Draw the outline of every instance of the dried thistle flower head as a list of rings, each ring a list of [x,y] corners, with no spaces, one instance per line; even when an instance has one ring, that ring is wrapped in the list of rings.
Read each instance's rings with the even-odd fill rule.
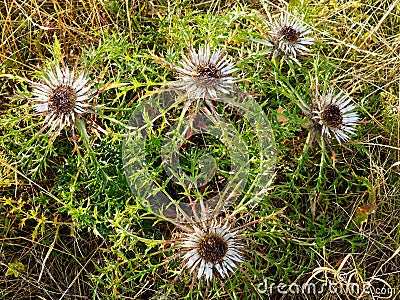
[[[313,106],[311,110],[312,118],[321,127],[321,136],[331,138],[332,134],[337,139],[340,144],[349,140],[349,134],[353,134],[355,132],[355,128],[359,119],[358,113],[353,111],[357,107],[353,104],[351,104],[351,98],[346,95],[341,91],[337,94],[334,94],[333,88],[332,88],[322,94],[317,96],[313,103]]]
[[[186,266],[193,272],[197,269],[197,278],[201,278],[204,274],[207,281],[212,279],[214,272],[218,272],[222,278],[229,275],[229,271],[234,272],[237,263],[243,262],[243,258],[240,251],[243,246],[239,241],[237,236],[238,232],[231,229],[227,221],[223,224],[214,220],[215,221],[202,221],[199,226],[191,225],[192,230],[190,233],[186,233],[181,244],[184,252],[183,258],[186,262]]]
[[[299,64],[300,64],[297,58],[298,55],[311,50],[308,47],[314,43],[314,39],[306,36],[313,31],[294,17],[289,15],[288,12],[283,12],[269,23],[270,28],[269,32],[268,39],[272,46],[273,57],[283,56],[287,60],[292,60]]]
[[[208,43],[207,42],[203,48],[199,47],[198,51],[189,46],[189,57],[184,55],[180,66],[173,66],[179,75],[180,81],[179,85],[184,87],[187,91],[190,97],[197,98],[205,98],[207,97],[216,98],[218,91],[225,93],[228,93],[229,88],[236,80],[230,75],[237,70],[227,57],[225,50],[217,50],[211,51]]]
[[[44,72],[44,76],[41,82],[36,82],[32,83],[34,88],[32,92],[34,104],[34,110],[38,113],[45,115],[45,128],[50,126],[50,131],[60,131],[65,127],[73,126],[81,116],[87,113],[92,106],[90,102],[96,93],[91,91],[92,85],[84,72],[79,75],[76,74],[74,68],[71,72],[67,67],[62,70],[56,65],[55,70]]]

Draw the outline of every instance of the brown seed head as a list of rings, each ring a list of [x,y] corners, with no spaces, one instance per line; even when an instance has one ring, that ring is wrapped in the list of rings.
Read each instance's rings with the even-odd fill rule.
[[[328,127],[337,129],[338,128],[342,125],[343,117],[340,109],[337,105],[329,104],[322,113],[322,120]]]
[[[196,74],[198,74],[198,77],[217,78],[221,78],[221,72],[215,65],[211,64],[209,64],[205,65],[197,66],[196,70]]]
[[[283,38],[283,39],[288,42],[293,44],[297,43],[300,36],[300,32],[295,29],[291,26],[285,26],[280,30],[279,35],[284,37]]]
[[[217,234],[207,234],[206,236],[202,237],[198,243],[197,247],[200,257],[206,261],[214,264],[222,260],[225,256],[228,250],[228,243],[224,238]]]
[[[55,88],[52,92],[49,98],[49,108],[58,114],[65,114],[70,112],[74,109],[77,98],[77,95],[75,91],[72,87],[63,85],[60,85]]]

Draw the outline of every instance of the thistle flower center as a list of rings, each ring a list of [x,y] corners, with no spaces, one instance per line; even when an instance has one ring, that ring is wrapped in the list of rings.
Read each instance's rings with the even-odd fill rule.
[[[335,128],[340,128],[341,124],[342,124],[343,118],[340,108],[337,105],[329,104],[322,113],[322,120],[328,127]]]
[[[211,64],[206,64],[208,65],[198,66],[197,67],[196,73],[198,74],[198,77],[217,78],[220,78],[221,76],[221,72],[215,65]]]
[[[75,91],[72,87],[63,85],[59,85],[61,86],[58,86],[54,89],[49,97],[49,107],[54,111],[59,114],[63,114],[71,112],[74,109],[77,98],[77,95]]]
[[[285,26],[280,30],[279,34],[283,37],[283,39],[290,43],[296,43],[298,40],[300,36],[300,32],[295,29],[291,26]]]
[[[225,256],[228,250],[228,243],[224,238],[219,235],[215,234],[208,234],[199,240],[197,247],[200,257],[206,261],[214,264],[222,260]]]

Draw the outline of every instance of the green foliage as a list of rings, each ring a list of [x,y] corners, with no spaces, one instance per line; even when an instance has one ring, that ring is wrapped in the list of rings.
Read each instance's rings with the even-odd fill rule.
[[[399,122],[398,46],[399,8],[386,1],[294,1],[288,10],[302,13],[315,32],[316,40],[311,53],[301,58],[301,66],[272,58],[266,45],[267,13],[276,13],[281,6],[268,1],[212,1],[208,4],[194,1],[101,1],[42,4],[32,0],[19,4],[15,1],[5,1],[0,13],[2,39],[0,53],[0,274],[0,299],[39,296],[52,298],[80,296],[96,299],[257,299],[265,297],[256,287],[266,279],[272,283],[306,282],[313,272],[323,265],[331,271],[356,272],[365,281],[379,275],[400,293],[397,263],[400,245]],[[200,47],[207,40],[212,47],[224,48],[238,67],[239,86],[254,97],[267,116],[275,137],[277,156],[274,183],[257,205],[240,206],[240,200],[254,196],[248,191],[230,209],[238,212],[237,223],[244,228],[240,236],[245,242],[245,261],[230,278],[209,282],[199,280],[184,267],[175,246],[179,232],[173,224],[152,214],[132,193],[125,176],[121,151],[131,115],[139,103],[167,82],[176,79],[170,65],[178,63],[189,46]],[[29,80],[36,82],[43,70],[49,69],[55,64],[68,64],[88,73],[96,88],[103,91],[94,99],[100,108],[95,114],[88,114],[82,127],[77,129],[76,148],[72,131],[63,132],[55,139],[46,130],[41,132],[44,119],[33,114]],[[229,147],[214,136],[205,134],[193,142],[188,142],[180,154],[180,165],[186,175],[199,176],[198,162],[205,153],[210,153],[217,165],[215,178],[203,191],[183,189],[179,183],[173,183],[163,169],[160,156],[164,134],[180,116],[176,110],[162,116],[146,141],[146,162],[153,170],[161,191],[168,192],[178,199],[186,199],[213,196],[223,187],[231,166]],[[310,136],[311,122],[300,109],[301,101],[310,105],[317,85],[321,91],[331,86],[346,90],[358,105],[362,121],[351,141],[341,148],[337,143],[319,143]],[[222,103],[215,103],[215,109],[230,122],[247,146],[250,163],[248,190],[257,176],[262,158],[252,125]],[[92,123],[108,130],[108,135],[101,134]],[[275,286],[272,297],[280,296]]]

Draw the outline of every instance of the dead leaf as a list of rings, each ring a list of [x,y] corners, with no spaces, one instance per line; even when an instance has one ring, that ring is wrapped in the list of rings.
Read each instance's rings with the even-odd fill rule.
[[[333,168],[335,168],[336,160],[336,153],[333,149],[331,150],[332,156],[332,164]]]
[[[289,120],[283,115],[283,109],[280,105],[277,110],[278,116],[277,120],[279,121],[277,122],[285,123]]]
[[[377,206],[373,204],[367,204],[363,206],[357,208],[354,217],[354,221],[358,227],[360,227],[365,223],[367,222],[368,218],[368,216],[376,211]]]

